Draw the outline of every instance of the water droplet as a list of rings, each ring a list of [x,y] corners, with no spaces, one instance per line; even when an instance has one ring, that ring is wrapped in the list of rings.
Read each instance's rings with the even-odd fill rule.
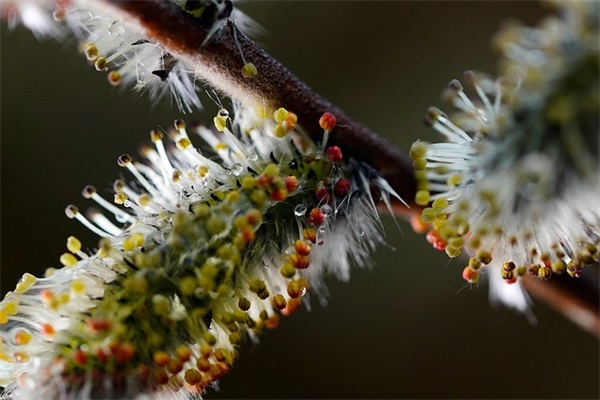
[[[259,158],[258,157],[257,153],[249,153],[246,158],[247,158],[247,160],[251,161],[255,161]]]
[[[362,230],[359,231],[359,236],[362,237],[365,235],[365,232]]]
[[[297,217],[301,217],[305,215],[307,210],[307,207],[303,204],[299,204],[295,207],[294,212],[295,216]]]
[[[232,175],[238,176],[242,173],[243,169],[243,166],[237,162],[230,167],[230,171],[234,174]]]
[[[326,205],[321,206],[321,208],[320,208],[323,214],[325,214],[327,216],[331,215],[331,214],[333,211],[331,207],[329,205],[325,204]]]
[[[108,28],[109,33],[117,36],[121,36],[125,33],[125,29],[124,26],[117,22],[115,22]]]
[[[120,223],[126,223],[127,221],[127,216],[123,214],[116,214],[115,217],[116,221]]]
[[[300,289],[300,297],[302,297],[306,294],[307,290],[308,289],[304,286],[301,286]]]

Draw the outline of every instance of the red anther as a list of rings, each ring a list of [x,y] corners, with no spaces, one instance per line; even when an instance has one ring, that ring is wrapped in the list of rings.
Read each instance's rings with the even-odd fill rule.
[[[343,197],[347,195],[349,192],[351,188],[351,183],[348,179],[342,178],[335,183],[334,187],[334,191],[335,195],[339,197]]]
[[[310,259],[308,256],[304,256],[296,253],[291,253],[288,258],[291,265],[298,269],[305,269],[309,267],[310,265]]]
[[[270,195],[271,200],[276,201],[282,201],[286,199],[287,197],[287,193],[286,189],[280,188],[272,191]]]
[[[336,123],[336,118],[331,113],[327,112],[326,112],[320,117],[319,122],[319,124],[322,129],[330,131],[335,127]]]
[[[85,364],[88,360],[88,355],[83,350],[79,349],[78,349],[74,351],[73,356],[73,360],[75,364],[80,366]]]
[[[321,209],[317,207],[318,208],[314,208],[310,211],[308,221],[311,225],[318,226],[322,225],[325,219],[325,215],[321,210]]]
[[[303,256],[307,256],[310,254],[311,248],[307,242],[303,240],[297,240],[294,244],[295,251],[300,255]]]
[[[440,237],[438,232],[434,230],[430,230],[426,235],[426,240],[437,250],[444,251],[446,247],[447,244],[445,240],[444,240]]]
[[[282,124],[287,130],[291,130],[295,128],[297,123],[298,118],[297,115],[292,112],[288,112],[288,117]]]
[[[281,314],[285,316],[288,316],[295,312],[302,304],[302,300],[298,297],[299,298],[293,298],[287,301],[287,304],[285,309],[281,310]]]
[[[508,284],[513,284],[517,281],[517,277],[518,276],[514,275],[509,279],[505,279],[504,281]]]
[[[305,239],[313,243],[313,244],[316,243],[316,230],[313,228],[307,228],[303,229],[303,235],[304,239]]]
[[[462,276],[464,280],[470,283],[476,283],[479,278],[479,272],[475,271],[468,266],[463,270]]]
[[[103,319],[92,319],[87,322],[87,327],[94,333],[98,333],[106,331],[110,329],[112,324],[109,320]]]
[[[166,371],[162,369],[154,369],[152,373],[152,377],[154,384],[159,385],[163,385],[167,383],[168,383],[169,379],[168,375]]]
[[[241,233],[243,239],[246,244],[250,243],[255,240],[256,236],[254,229],[249,226],[248,226],[243,229]]]
[[[96,351],[95,355],[97,360],[102,363],[107,363],[110,357],[110,352],[108,349],[104,348],[98,348]]]
[[[286,176],[284,180],[285,181],[286,189],[288,193],[293,193],[298,187],[298,180],[296,176],[290,175],[291,176]]]
[[[280,322],[280,321],[279,317],[275,314],[273,314],[264,321],[264,325],[267,329],[271,330],[277,328]]]
[[[321,186],[322,187],[317,188],[315,192],[315,197],[319,202],[328,203],[330,199],[330,195],[329,190]]]
[[[50,337],[54,336],[55,332],[55,330],[53,326],[51,324],[47,323],[43,323],[40,330],[43,336]]]
[[[326,152],[328,159],[334,163],[338,163],[342,161],[343,157],[341,149],[337,146],[331,146],[327,148]]]
[[[123,343],[125,344],[115,346],[113,352],[114,357],[116,362],[121,365],[125,365],[132,359],[135,354],[135,350],[134,346],[130,343]]]
[[[270,186],[273,179],[272,177],[264,175],[260,175],[257,181],[257,186],[260,188],[264,188]]]

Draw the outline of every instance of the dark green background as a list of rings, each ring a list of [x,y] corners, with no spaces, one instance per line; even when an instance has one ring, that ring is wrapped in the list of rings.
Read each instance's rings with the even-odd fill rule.
[[[264,335],[260,345],[246,344],[232,374],[221,380],[221,393],[208,392],[210,398],[599,398],[599,342],[539,303],[534,309],[540,323],[531,327],[522,315],[489,306],[486,285],[466,287],[460,276],[464,260],[448,261],[444,254],[437,253],[403,222],[401,232],[386,218],[388,247],[379,248],[374,256],[377,266],[373,271],[354,270],[350,284],[330,283],[330,304],[323,308],[314,300],[311,313],[302,311],[284,320],[277,330]],[[106,82],[106,76],[88,67],[73,43],[39,42],[22,29],[9,33],[3,25],[1,42],[2,224],[1,293],[11,290],[19,276],[27,271],[39,274],[47,267],[57,267],[68,236],[74,233],[91,249],[98,239],[63,214],[64,205],[74,202],[83,209],[89,204],[78,195],[85,184],[92,183],[109,197],[111,183],[121,172],[114,161],[125,151],[133,154],[152,128],[169,126],[179,114],[164,102],[152,108],[146,97],[112,88]],[[401,148],[407,149],[415,139],[435,140],[435,135],[421,124],[422,117],[428,105],[440,105],[439,94],[448,82],[468,68],[494,72],[495,63],[489,40],[502,21],[511,15],[532,24],[546,12],[537,3],[525,2],[252,2],[243,8],[268,31],[259,40],[269,52],[319,92]],[[212,121],[213,110],[204,115],[185,116]]]

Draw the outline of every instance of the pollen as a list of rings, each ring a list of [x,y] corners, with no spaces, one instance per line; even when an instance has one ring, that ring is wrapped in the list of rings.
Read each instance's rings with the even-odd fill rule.
[[[34,276],[28,273],[27,273],[22,276],[22,277],[20,281],[17,285],[15,291],[16,294],[22,294],[26,292],[34,285],[37,280],[38,279]]]
[[[257,69],[255,65],[251,63],[246,63],[242,68],[242,73],[243,77],[248,79],[250,78],[254,78],[258,73]]]
[[[71,267],[75,266],[78,262],[77,258],[72,254],[68,253],[65,253],[60,256],[60,263],[67,267]]]

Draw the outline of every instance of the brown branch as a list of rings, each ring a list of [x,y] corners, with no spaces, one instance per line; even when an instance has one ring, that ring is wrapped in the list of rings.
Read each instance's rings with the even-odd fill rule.
[[[594,267],[588,267],[583,272],[581,278],[572,278],[568,276],[553,276],[549,281],[542,281],[536,278],[528,277],[521,280],[526,289],[534,298],[543,301],[588,332],[600,337],[600,293],[599,289],[600,281],[600,274],[598,269]]]
[[[394,204],[394,211],[414,219],[420,214],[420,207],[414,205],[415,183],[410,159],[366,127],[354,121],[335,105],[316,93],[229,22],[204,45],[210,26],[184,12],[175,3],[158,0],[145,1],[131,0],[105,0],[122,18],[132,20],[145,29],[148,38],[156,42],[194,68],[197,74],[211,85],[236,100],[249,105],[266,106],[272,109],[283,107],[297,114],[299,122],[315,141],[321,141],[323,132],[318,123],[320,116],[327,111],[336,116],[337,124],[330,137],[329,143],[340,147],[346,157],[361,161],[371,166],[385,178],[399,195],[411,205],[411,210],[398,203]],[[598,271],[588,271],[592,278],[568,279],[556,277],[547,282],[530,279],[523,279],[526,288],[533,296],[545,302],[591,333],[600,335],[600,322],[598,308]],[[258,71],[258,75],[251,79],[244,78],[241,71],[246,61],[253,63]]]
[[[237,100],[248,104],[265,105],[273,109],[283,107],[295,113],[300,124],[315,141],[321,141],[323,132],[318,123],[320,116],[325,112],[331,112],[337,119],[337,124],[331,134],[328,144],[340,146],[345,157],[364,162],[380,173],[406,202],[412,203],[415,192],[415,183],[410,159],[366,127],[353,120],[337,107],[311,89],[266,52],[229,22],[203,45],[209,30],[199,19],[185,13],[175,3],[163,1],[108,0],[111,5],[124,13],[124,18],[135,19],[146,31],[148,38],[156,42],[194,68],[201,77],[217,89]],[[245,61],[253,63],[258,71],[258,76],[249,79],[242,76],[241,70]],[[397,211],[404,214],[417,212],[418,206],[411,211],[398,204]]]

